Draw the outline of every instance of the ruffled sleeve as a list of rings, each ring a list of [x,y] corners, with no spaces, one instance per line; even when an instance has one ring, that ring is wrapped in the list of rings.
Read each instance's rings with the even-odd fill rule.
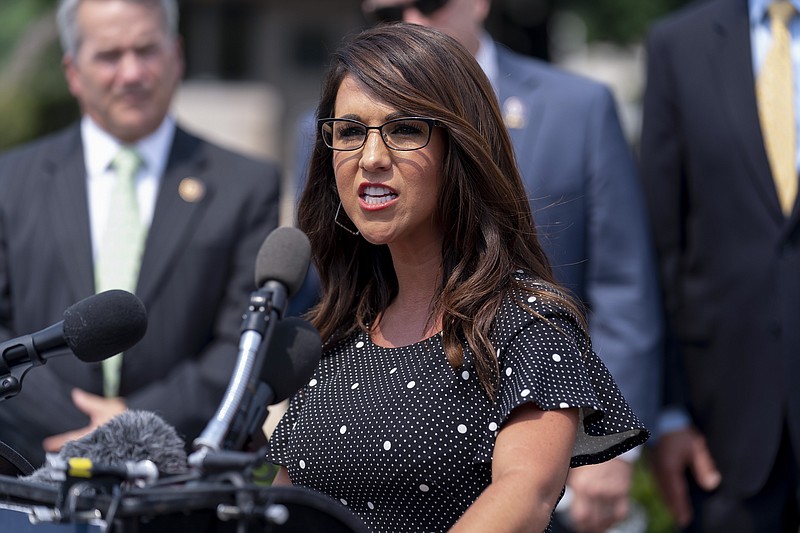
[[[627,404],[607,368],[592,350],[588,337],[576,316],[547,295],[557,295],[556,290],[546,284],[530,283],[538,289],[538,295],[519,289],[511,290],[495,320],[491,339],[498,353],[500,383],[497,399],[491,414],[490,426],[499,429],[516,407],[531,401],[544,410],[579,408],[580,422],[571,462],[572,467],[601,462],[618,455],[646,441],[649,433]],[[477,461],[490,461],[496,435],[496,430],[480,448]]]

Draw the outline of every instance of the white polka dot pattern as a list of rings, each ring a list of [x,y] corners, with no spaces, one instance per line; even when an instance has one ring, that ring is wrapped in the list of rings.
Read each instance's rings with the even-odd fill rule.
[[[407,347],[388,349],[373,344],[366,333],[358,333],[326,353],[309,384],[293,397],[289,408],[273,434],[267,459],[286,466],[294,484],[315,489],[341,501],[373,531],[446,531],[491,481],[491,461],[496,435],[514,408],[529,401],[545,409],[582,407],[583,424],[573,454],[572,466],[606,460],[646,440],[647,433],[625,403],[606,368],[591,350],[577,322],[568,312],[539,295],[531,301],[529,292],[515,289],[505,300],[496,320],[491,339],[499,354],[501,371],[497,402],[489,402],[476,376],[473,355],[467,349],[462,367],[454,370],[447,363],[439,335]],[[544,315],[546,320],[537,319],[526,307]]]

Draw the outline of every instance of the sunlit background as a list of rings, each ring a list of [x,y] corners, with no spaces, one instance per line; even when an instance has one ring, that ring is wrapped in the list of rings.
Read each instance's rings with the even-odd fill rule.
[[[175,103],[175,112],[185,127],[225,145],[253,155],[279,160],[287,170],[283,222],[291,222],[293,206],[289,172],[298,115],[314,107],[321,75],[330,54],[344,36],[365,26],[358,0],[182,0],[180,29],[185,41],[187,68],[185,80]],[[494,0],[488,26],[495,39],[514,49],[607,83],[613,90],[625,131],[634,150],[639,131],[644,65],[643,40],[652,21],[684,4],[688,0]],[[60,67],[60,56],[54,12],[56,0],[0,0],[0,151],[65,126],[78,118],[78,107],[67,91]],[[647,517],[649,533],[673,531],[641,460],[637,473],[634,495]]]

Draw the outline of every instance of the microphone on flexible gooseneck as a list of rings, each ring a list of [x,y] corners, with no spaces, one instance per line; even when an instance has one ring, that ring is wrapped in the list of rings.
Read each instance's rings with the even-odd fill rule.
[[[258,289],[251,294],[248,309],[244,316],[236,366],[223,399],[215,415],[198,438],[193,441],[195,451],[190,458],[190,463],[200,461],[210,451],[219,451],[242,408],[245,393],[257,390],[264,361],[264,350],[259,350],[263,338],[267,340],[264,344],[268,346],[277,322],[285,312],[289,297],[295,293],[303,283],[310,260],[310,244],[303,231],[290,227],[279,227],[268,235],[258,253],[256,263],[256,285]]]
[[[223,448],[229,450],[245,450],[248,439],[261,435],[261,429],[268,415],[267,406],[279,403],[288,398],[306,383],[319,363],[322,351],[322,343],[318,331],[308,322],[297,317],[289,317],[279,321],[276,325],[254,393],[246,397],[224,442]],[[255,438],[253,444],[259,439]]]
[[[322,345],[319,333],[310,323],[297,317],[287,317],[276,324],[274,333],[268,348],[262,371],[255,392],[246,396],[230,430],[225,438],[222,449],[199,457],[190,457],[189,461],[192,466],[200,467],[205,471],[241,470],[254,465],[263,460],[262,456],[241,451],[251,448],[257,448],[266,443],[262,428],[268,414],[267,407],[287,399],[304,385],[308,381],[320,361],[322,350]]]
[[[0,343],[0,401],[13,397],[20,392],[24,375],[33,367],[44,365],[49,358],[72,353],[84,362],[98,362],[130,348],[144,336],[147,328],[147,315],[144,305],[134,294],[120,290],[110,290],[86,298],[72,305],[64,311],[63,320],[38,332],[13,339]]]
[[[308,238],[301,230],[291,227],[280,227],[271,232],[262,244],[257,254],[255,266],[255,285],[257,289],[268,290],[272,295],[273,305],[282,318],[289,300],[300,289],[305,279],[310,261],[311,250]]]

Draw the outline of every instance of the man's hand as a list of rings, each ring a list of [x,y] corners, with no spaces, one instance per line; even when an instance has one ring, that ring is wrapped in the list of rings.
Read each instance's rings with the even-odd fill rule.
[[[696,429],[691,427],[664,434],[653,449],[652,462],[654,477],[666,505],[678,525],[683,528],[691,522],[693,515],[685,475],[688,469],[702,489],[710,491],[718,487],[721,481],[721,475],[717,469],[709,451],[704,438]]]
[[[571,528],[578,533],[598,533],[604,531],[616,523],[626,518],[630,509],[629,496],[633,470],[633,464],[625,460],[616,458],[600,464],[583,466],[571,469],[566,483],[572,494],[572,500],[569,509]]]
[[[108,398],[91,394],[79,389],[73,389],[72,394],[73,402],[77,408],[89,416],[90,422],[88,426],[79,429],[48,437],[42,442],[46,452],[58,452],[66,442],[77,439],[91,432],[96,428],[127,409],[124,400],[120,397]]]

